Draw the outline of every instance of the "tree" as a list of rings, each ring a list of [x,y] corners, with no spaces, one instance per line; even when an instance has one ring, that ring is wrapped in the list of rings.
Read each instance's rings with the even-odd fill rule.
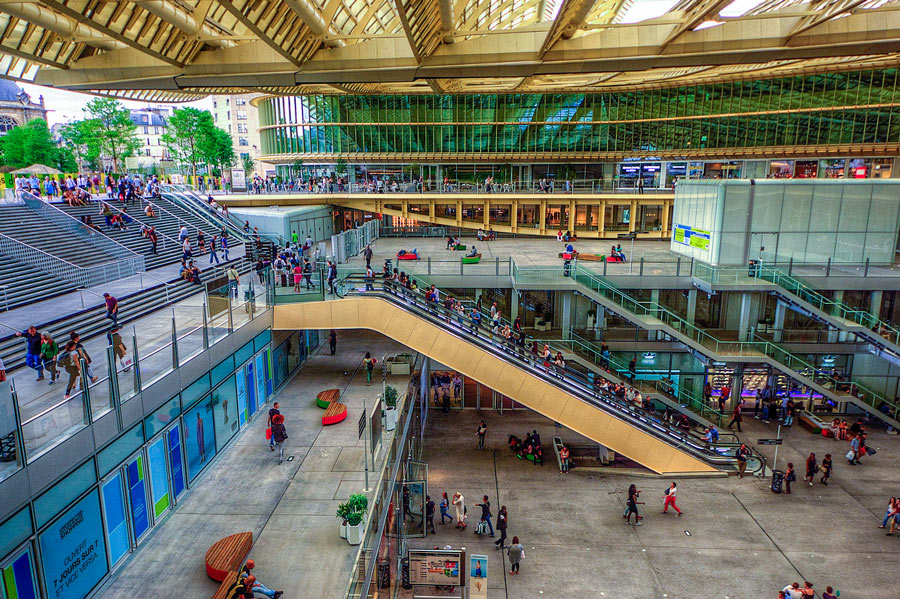
[[[190,166],[192,175],[196,176],[198,162],[203,162],[208,156],[207,151],[211,143],[207,140],[214,135],[216,130],[211,113],[190,107],[175,109],[172,116],[169,120],[166,132],[161,138],[168,148],[172,156],[183,166]]]
[[[250,176],[253,174],[255,167],[255,161],[249,155],[242,158],[242,166],[245,172],[245,176]]]
[[[216,166],[220,173],[226,168],[230,168],[235,163],[236,157],[233,148],[233,141],[231,135],[224,130],[214,126],[212,126],[211,130],[201,136],[199,144],[200,148],[200,153],[204,161]]]
[[[95,98],[86,105],[85,112],[89,117],[85,126],[92,132],[99,144],[101,157],[110,158],[114,172],[119,172],[120,161],[127,157],[132,156],[140,144],[137,134],[136,126],[132,123],[129,112],[119,101],[109,98]]]
[[[79,164],[79,170],[85,167],[92,170],[102,170],[101,147],[99,130],[100,126],[99,121],[95,119],[77,121],[61,126],[60,131],[63,145],[72,151]]]
[[[347,172],[347,161],[342,157],[336,161],[335,167],[335,171],[338,176],[344,176]]]
[[[3,164],[16,168],[20,168],[36,164],[43,164],[67,172],[74,172],[78,167],[70,149],[58,147],[52,138],[46,122],[42,119],[34,119],[23,126],[14,128],[6,133],[0,140],[0,158]]]

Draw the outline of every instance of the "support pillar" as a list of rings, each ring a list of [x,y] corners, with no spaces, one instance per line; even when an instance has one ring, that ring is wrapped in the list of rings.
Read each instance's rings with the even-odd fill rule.
[[[509,319],[511,323],[515,321],[519,314],[518,297],[518,291],[515,289],[511,289],[510,304],[510,314]]]
[[[605,328],[605,319],[606,319],[604,307],[598,304],[593,304],[593,308],[596,312],[594,331],[594,336],[595,340],[602,341]]]
[[[660,304],[660,289],[651,289],[651,302],[658,305]],[[648,331],[648,338],[651,340],[661,340],[662,333],[658,330],[654,331]]]
[[[742,402],[742,391],[743,375],[740,365],[735,371],[732,382],[732,390],[730,403],[725,409],[733,409],[740,402]]]
[[[883,290],[875,290],[871,292],[870,310],[869,310],[870,314],[877,319],[880,319],[880,315],[882,304],[883,294]]]
[[[630,216],[628,225],[629,227],[628,231],[632,233],[636,232],[636,228],[637,210],[638,204],[637,200],[632,200],[630,204]]]
[[[738,331],[739,341],[748,341],[749,339],[750,315],[752,302],[751,301],[751,293],[742,293],[741,296],[740,313]]]
[[[783,339],[783,333],[786,311],[787,307],[783,301],[779,300],[776,303],[774,318],[774,334],[773,338],[775,342],[781,342]]]
[[[567,291],[562,291],[560,304],[561,308],[561,319],[562,339],[570,339],[570,334],[572,319],[572,307],[573,303],[572,298],[572,293]]]
[[[686,320],[691,324],[695,324],[696,312],[698,295],[698,291],[696,288],[692,288],[688,290],[687,301]]]

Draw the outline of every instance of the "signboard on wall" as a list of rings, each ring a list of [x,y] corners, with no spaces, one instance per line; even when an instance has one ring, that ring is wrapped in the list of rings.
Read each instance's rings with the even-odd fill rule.
[[[694,228],[687,226],[676,224],[673,233],[673,242],[707,251],[709,250],[709,246],[711,234],[709,231]]]
[[[107,561],[98,491],[94,490],[53,522],[39,538],[44,576],[47,588],[47,596],[51,599],[79,599],[86,596],[107,572]]]
[[[465,551],[459,550],[423,550],[409,549],[409,562],[410,584],[419,585],[461,586],[464,581],[465,569],[464,565]]]

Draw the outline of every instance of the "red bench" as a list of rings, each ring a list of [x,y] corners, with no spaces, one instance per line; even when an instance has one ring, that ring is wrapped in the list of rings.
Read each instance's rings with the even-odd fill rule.
[[[229,573],[236,573],[241,567],[252,546],[252,532],[243,532],[230,535],[214,543],[207,551],[205,557],[206,571],[210,578],[219,582],[230,580]]]
[[[346,419],[347,415],[347,407],[338,401],[340,397],[340,389],[330,389],[318,393],[316,397],[316,402],[317,406],[326,410],[322,418],[322,424],[325,425],[335,424]]]

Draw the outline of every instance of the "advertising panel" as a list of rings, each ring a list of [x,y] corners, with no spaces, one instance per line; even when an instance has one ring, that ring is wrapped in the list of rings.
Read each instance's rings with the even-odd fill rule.
[[[176,498],[182,493],[185,487],[180,437],[179,432],[180,430],[178,424],[168,431],[168,441],[170,464],[172,472],[173,493]]]
[[[268,350],[263,351],[263,357],[265,365],[265,379],[266,397],[272,396],[273,390],[272,369],[271,356]]]
[[[487,597],[488,575],[488,555],[476,555],[474,554],[469,556],[469,599],[484,599]]]
[[[711,233],[708,231],[697,229],[687,226],[676,224],[673,234],[673,241],[680,244],[685,245],[703,250],[708,252]]]
[[[135,540],[139,539],[149,528],[149,519],[146,502],[146,485],[144,476],[143,457],[140,455],[129,463],[126,470],[129,492],[129,497],[131,504],[132,528]]]
[[[231,175],[232,191],[246,191],[246,174],[243,168],[231,168]]]
[[[257,395],[259,399],[259,404],[261,405],[265,403],[267,397],[265,387],[265,356],[261,353],[255,357],[256,385],[257,383]]]
[[[37,599],[38,597],[34,575],[34,566],[30,548],[26,548],[17,556],[10,560],[0,573],[0,588],[3,592],[2,596],[11,599]]]
[[[111,563],[115,564],[129,551],[130,547],[121,474],[117,472],[114,476],[104,483],[102,488],[104,513],[107,535],[107,542],[109,549]]]
[[[165,436],[161,436],[148,447],[148,457],[150,476],[150,486],[154,517],[158,518],[171,506],[171,502],[166,457]]]
[[[212,392],[212,399],[216,442],[217,450],[221,450],[225,445],[237,432],[239,428],[235,384],[235,375],[231,376]]]
[[[86,596],[108,571],[99,498],[96,488],[51,524],[39,538],[42,565],[48,599],[80,599]]]
[[[193,480],[206,465],[215,455],[216,451],[212,412],[212,408],[209,398],[199,404],[193,409],[186,413],[184,422],[185,428],[185,443],[187,458],[189,480]]]
[[[459,550],[425,550],[409,549],[409,565],[410,583],[414,585],[445,586],[461,586],[465,579],[464,565],[465,551]]]
[[[236,374],[237,399],[239,423],[241,427],[249,420],[249,416],[247,402],[247,397],[246,378],[244,369],[240,369]]]
[[[247,392],[249,401],[250,408],[252,413],[256,412],[263,402],[257,402],[255,380],[254,365],[252,360],[245,366]]]

